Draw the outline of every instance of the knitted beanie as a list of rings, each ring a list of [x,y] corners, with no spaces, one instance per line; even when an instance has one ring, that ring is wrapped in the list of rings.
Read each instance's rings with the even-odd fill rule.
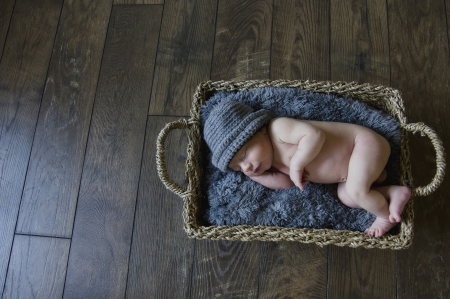
[[[234,101],[222,101],[213,108],[205,122],[204,127],[204,138],[212,153],[212,164],[222,171],[228,171],[228,165],[234,156],[239,150],[253,135],[273,118],[269,111],[263,109],[255,111],[250,107],[244,104]]]

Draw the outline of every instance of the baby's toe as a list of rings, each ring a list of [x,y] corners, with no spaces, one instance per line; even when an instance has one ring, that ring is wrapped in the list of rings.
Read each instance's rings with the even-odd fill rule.
[[[392,215],[392,213],[389,217],[390,222],[393,223],[397,223],[401,222],[401,216],[399,215]]]
[[[381,237],[385,232],[379,229],[378,229],[375,236],[377,238]]]
[[[375,236],[375,230],[373,228],[369,228],[365,230],[365,233],[370,236],[372,237]]]

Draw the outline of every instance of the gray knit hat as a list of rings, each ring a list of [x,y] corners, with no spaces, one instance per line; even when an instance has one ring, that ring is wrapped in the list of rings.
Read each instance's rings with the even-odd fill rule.
[[[260,129],[273,118],[269,111],[263,109],[255,111],[250,107],[244,104],[234,101],[222,101],[213,108],[205,122],[204,129],[204,138],[212,152],[212,164],[222,171],[227,171],[229,163],[242,146]]]

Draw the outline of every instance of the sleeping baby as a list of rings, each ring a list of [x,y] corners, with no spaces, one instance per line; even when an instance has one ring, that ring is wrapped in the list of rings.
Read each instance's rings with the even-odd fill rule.
[[[255,111],[249,106],[233,101],[222,101],[213,108],[205,122],[204,129],[204,138],[212,153],[212,164],[223,171],[233,170],[242,172],[251,179],[270,189],[286,189],[295,186],[303,190],[308,182],[327,184],[338,183],[338,196],[340,201],[351,208],[362,208],[375,215],[376,219],[365,232],[371,236],[380,237],[400,222],[402,212],[411,195],[410,190],[403,186],[379,186],[386,177],[385,167],[390,154],[390,146],[386,139],[372,130],[362,126],[344,123],[300,120],[289,118],[273,118],[269,111],[263,109]]]

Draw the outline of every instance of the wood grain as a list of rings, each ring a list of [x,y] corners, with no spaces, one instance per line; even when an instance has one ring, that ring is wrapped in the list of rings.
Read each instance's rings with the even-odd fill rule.
[[[271,0],[232,0],[230,1],[219,1],[216,34],[214,48],[214,54],[211,75],[211,80],[238,80],[265,79],[269,78],[270,64],[270,55],[272,16],[273,4]]]
[[[11,250],[18,212],[36,125],[46,75],[50,59],[59,16],[63,2],[50,0],[39,2],[28,0],[18,0],[12,18],[8,36],[0,65],[0,223],[0,295],[4,285],[9,257]]]
[[[53,238],[30,236],[16,235],[14,241],[5,289],[2,298],[15,298],[19,299],[28,298],[61,298],[63,294],[63,290],[70,244],[70,239]]]
[[[386,5],[384,1],[373,1],[365,2],[350,0],[331,2],[331,81],[354,81],[390,86],[389,38],[388,34]],[[394,251],[372,250],[344,248],[332,246],[330,250],[329,262],[330,266],[328,294],[329,298],[350,298],[355,297],[396,298],[396,255]]]
[[[392,70],[392,86],[402,91],[409,122],[421,121],[433,128],[441,138],[447,151],[450,147],[449,114],[448,101],[450,97],[450,62],[447,21],[444,12],[446,8],[444,2],[424,1],[417,3],[406,1],[388,1]],[[449,176],[447,175],[439,189],[430,196],[414,198],[414,240],[410,250],[398,252],[398,298],[450,298],[450,278],[449,274],[450,264],[450,225],[448,195],[450,191]],[[414,137],[410,141],[412,172],[416,186],[429,183],[435,171],[434,162],[435,156],[427,138]]]
[[[199,240],[197,244],[192,280],[192,285],[191,298],[257,298],[258,294],[258,270],[260,242],[238,242]]]
[[[175,115],[184,116],[189,115],[192,99],[196,86],[201,82],[209,79],[210,75],[217,5],[217,0],[186,1],[166,0],[161,28],[155,72],[155,78],[152,90],[151,102],[149,111],[149,115]]]
[[[375,249],[368,250],[364,249],[343,248],[339,249],[330,247],[328,289],[328,298],[397,298],[396,293],[396,252],[391,250]]]
[[[329,2],[309,0],[307,1],[275,1],[274,6],[274,17],[271,72],[271,79],[287,78],[292,79],[318,79],[325,80],[329,79],[330,64],[329,59]],[[261,246],[259,289],[259,298],[325,298],[327,293],[326,285],[327,277],[327,248],[320,248],[315,245],[292,242],[281,242],[277,243],[265,242]]]
[[[71,237],[73,223],[89,126],[106,32],[112,1],[76,1],[70,0],[64,2],[54,48],[51,60],[34,140],[22,201],[17,228],[17,232],[30,234]]]
[[[381,0],[364,2],[356,0],[346,0],[344,1],[331,1],[331,79],[335,81],[344,80],[348,81],[355,80],[364,83],[382,84],[388,86],[390,83],[390,72],[389,49],[386,2]]]
[[[260,292],[259,298],[327,298],[327,264],[327,249],[321,248],[315,245],[310,245],[293,242],[281,242],[277,243],[271,242],[266,242],[262,247],[261,254],[260,271],[261,275],[259,280]]]
[[[1,19],[0,17],[0,59],[1,59],[3,52],[4,47],[9,26],[14,6],[16,0],[4,0],[0,2],[0,9],[2,17]]]
[[[165,188],[156,172],[156,140],[159,133],[166,123],[177,120],[178,118],[152,116],[148,118],[145,150],[141,176],[141,181],[146,183],[140,184],[132,244],[126,298],[189,298],[190,287],[195,241],[188,238],[183,229],[183,204],[182,199]],[[166,141],[166,154],[167,168],[170,178],[182,186],[186,185],[184,173],[188,140],[186,131],[175,130],[171,132]]]
[[[114,5],[132,5],[149,4],[164,4],[164,1],[166,0],[114,0]]]
[[[293,1],[289,1],[275,0],[274,7],[273,36],[271,55],[271,79],[293,79],[330,80],[330,63],[329,59],[330,45],[330,26],[329,22],[330,16],[330,5],[328,1],[313,1],[309,0]]]
[[[78,201],[64,295],[65,298],[123,298],[125,294],[130,248],[143,147],[146,122],[162,8],[150,6],[114,6],[111,16],[96,96]]]
[[[446,7],[446,13],[447,25],[447,29],[448,45],[449,50],[450,48],[450,18],[448,17],[450,14],[450,1],[445,1]]]

